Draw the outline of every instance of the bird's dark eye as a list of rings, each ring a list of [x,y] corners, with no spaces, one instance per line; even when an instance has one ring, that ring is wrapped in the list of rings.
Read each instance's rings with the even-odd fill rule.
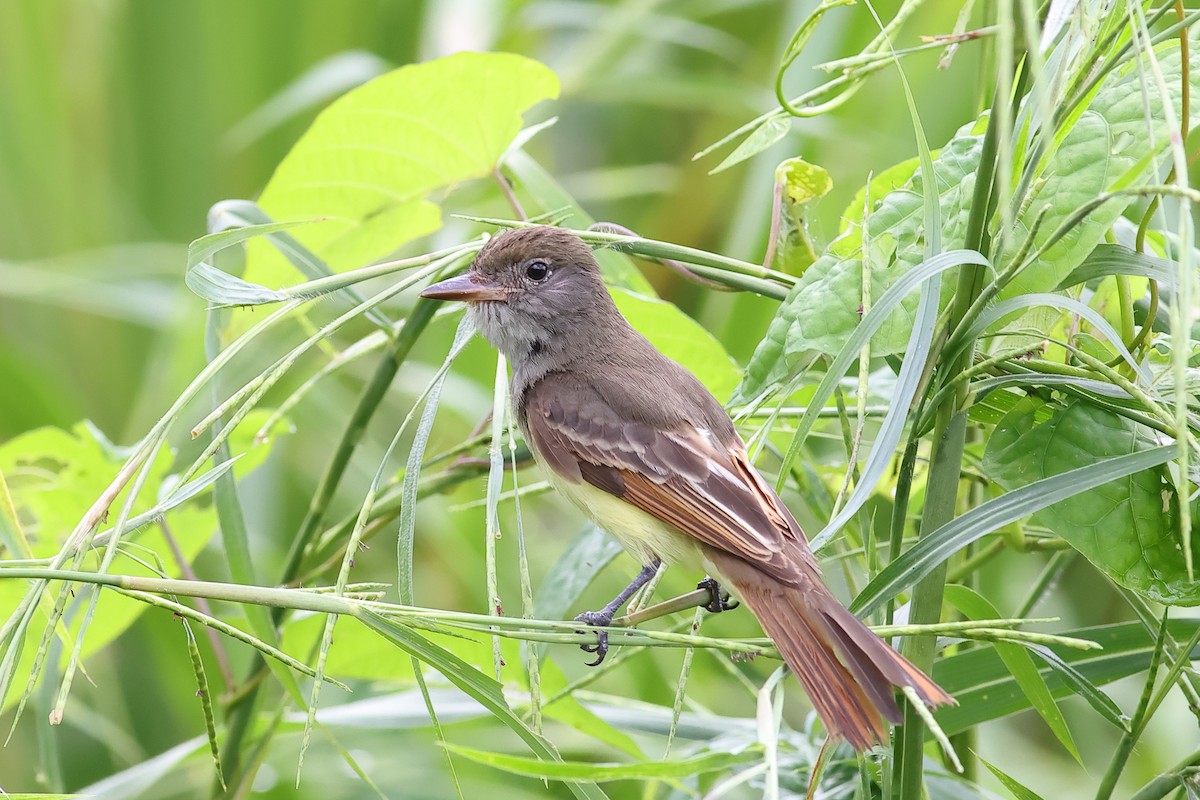
[[[546,262],[539,260],[533,260],[526,267],[526,274],[529,279],[533,281],[538,282],[545,280],[550,274],[550,267]]]

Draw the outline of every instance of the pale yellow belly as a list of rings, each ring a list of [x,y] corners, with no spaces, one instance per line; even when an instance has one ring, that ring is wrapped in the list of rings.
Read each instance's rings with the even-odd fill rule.
[[[572,483],[545,469],[548,480],[562,495],[568,498],[599,526],[615,537],[628,553],[643,564],[650,564],[657,558],[666,562],[700,570],[708,570],[709,566],[695,540],[669,525],[616,497],[587,483]]]

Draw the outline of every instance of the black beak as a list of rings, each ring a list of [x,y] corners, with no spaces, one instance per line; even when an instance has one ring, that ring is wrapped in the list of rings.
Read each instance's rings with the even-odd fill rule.
[[[511,292],[509,288],[491,284],[470,273],[465,273],[427,287],[420,293],[420,297],[442,300],[459,300],[469,302],[494,301],[506,301]]]

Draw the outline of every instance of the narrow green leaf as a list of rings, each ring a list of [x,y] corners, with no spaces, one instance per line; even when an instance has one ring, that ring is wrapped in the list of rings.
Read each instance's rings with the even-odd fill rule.
[[[798,455],[800,446],[824,405],[832,396],[834,389],[864,346],[888,319],[891,314],[904,300],[911,290],[949,269],[968,263],[987,265],[987,260],[977,252],[961,250],[946,252],[934,257],[901,277],[883,294],[844,342],[815,392],[797,426],[780,470],[781,482]],[[747,376],[743,381],[731,403],[746,403]]]
[[[551,780],[590,780],[600,782],[619,780],[657,780],[685,778],[709,772],[728,770],[758,759],[762,755],[760,747],[750,747],[735,753],[717,752],[680,760],[633,763],[598,763],[566,761],[552,762],[479,750],[455,745],[446,744],[453,752],[476,762],[515,774]]]
[[[938,272],[923,285],[906,354],[893,391],[886,416],[872,445],[854,489],[842,508],[810,542],[810,546],[814,551],[831,539],[868,501],[899,448],[911,407],[925,370],[933,339],[942,276]],[[787,460],[780,473],[786,473],[791,465]]]
[[[752,131],[746,137],[724,160],[709,172],[711,176],[740,163],[764,151],[782,139],[791,130],[792,117],[781,114],[775,114],[766,119]]]
[[[203,262],[209,261],[212,255],[226,248],[243,243],[253,238],[303,225],[323,221],[315,218],[309,219],[261,223],[223,229],[203,236],[189,243],[187,267],[189,271]],[[220,209],[214,209],[216,216],[222,213]]]
[[[185,276],[185,283],[194,293],[218,307],[252,306],[283,301],[287,299],[282,293],[247,281],[219,270],[205,262],[201,262],[189,268]]]
[[[1032,643],[1024,643],[1025,648],[1036,654],[1055,671],[1061,680],[1077,695],[1082,697],[1103,717],[1122,731],[1129,731],[1129,719],[1111,698],[1048,647]]]
[[[528,727],[525,723],[509,706],[504,698],[501,684],[435,643],[407,627],[364,608],[357,616],[359,620],[415,658],[439,671],[446,679],[480,703],[497,719],[514,731],[540,759],[561,762],[561,757],[551,743]],[[593,782],[581,780],[569,782],[568,786],[580,800],[603,800],[607,797]]]
[[[1041,796],[1032,791],[998,768],[981,757],[976,756],[985,766],[1005,787],[1013,796],[1017,800],[1044,800]]]
[[[427,390],[426,404],[406,464],[402,486],[402,500],[397,548],[397,588],[401,602],[405,604],[413,604],[413,541],[415,534],[417,493],[422,462],[440,399],[441,390],[450,367],[474,334],[474,325],[469,315],[464,315],[461,319],[449,351],[441,367]]]
[[[994,643],[994,648],[1032,706],[1045,721],[1058,740],[1078,762],[1082,761],[1065,720],[1046,684],[1038,672],[1031,657],[1020,645],[999,641]],[[968,586],[950,584],[944,588],[944,597],[970,619],[996,618],[1000,614],[993,604]]]
[[[976,647],[964,652],[940,659],[935,665],[932,677],[958,701],[958,706],[940,708],[936,715],[945,731],[952,735],[987,722],[1029,708],[1029,701],[992,647]],[[1101,650],[1056,649],[1055,653],[1093,686],[1101,686],[1131,675],[1142,673],[1148,668],[1155,645],[1154,638],[1139,621],[1064,631],[1064,635],[1087,639],[1100,644]],[[1038,669],[1054,696],[1061,698],[1075,694],[1074,687],[1062,678],[1058,670],[1042,664]],[[1200,628],[1200,621],[1181,619],[1171,621],[1167,629],[1177,641],[1185,641]],[[1192,654],[1193,659],[1200,657],[1199,646]]]
[[[1007,299],[990,306],[980,313],[963,335],[957,339],[961,342],[973,342],[982,333],[993,325],[1021,309],[1041,306],[1057,308],[1085,319],[1119,353],[1135,372],[1142,376],[1143,382],[1149,383],[1149,374],[1137,359],[1131,354],[1120,336],[1098,311],[1072,298],[1048,293],[1031,293]]]
[[[1175,451],[1174,445],[1165,445],[1108,459],[1036,481],[986,502],[949,522],[897,557],[864,588],[852,603],[851,610],[862,617],[871,613],[930,572],[963,547],[1004,526],[1087,490],[1141,471],[1161,466],[1172,458]]]
[[[219,236],[249,228],[261,228],[278,224],[253,201],[233,199],[219,202],[210,209],[209,222],[210,236]],[[336,274],[326,263],[284,229],[265,232],[265,240],[302,275],[313,282]],[[255,288],[263,288],[227,274],[224,278],[207,277],[225,284],[238,282],[231,290],[244,295],[255,296]],[[328,286],[321,293],[336,291],[353,305],[361,304],[364,298],[349,284]],[[386,331],[390,331],[393,321],[377,307],[364,312],[369,320]],[[281,291],[277,294],[283,299],[299,296],[307,298],[318,296],[315,290],[305,296],[298,291],[309,287],[291,287],[291,291]],[[285,228],[293,226],[287,223],[281,223]],[[238,305],[218,302],[217,305]],[[263,302],[277,302],[277,300],[267,300]]]
[[[1173,285],[1176,276],[1173,262],[1154,256],[1137,252],[1121,245],[1103,243],[1098,245],[1072,272],[1060,281],[1055,290],[1063,290],[1086,282],[1113,275],[1125,275],[1149,278],[1168,286]]]

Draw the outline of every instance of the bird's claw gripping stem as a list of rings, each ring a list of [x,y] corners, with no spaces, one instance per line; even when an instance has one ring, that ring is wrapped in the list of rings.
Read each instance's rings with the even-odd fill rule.
[[[595,644],[580,644],[580,649],[588,653],[593,653],[597,656],[593,662],[587,662],[587,666],[599,666],[604,660],[608,651],[608,631],[600,629],[594,631],[596,638]],[[575,617],[575,621],[584,623],[589,626],[604,628],[612,623],[613,613],[602,610],[584,612]],[[576,631],[581,634],[585,631]]]
[[[590,626],[607,627],[620,609],[630,597],[656,574],[661,564],[656,558],[652,563],[645,565],[632,582],[601,610],[584,612],[575,617],[575,621],[582,622]],[[596,654],[597,658],[592,662],[588,662],[588,666],[597,666],[602,663],[608,651],[608,631],[596,630],[597,641],[595,645],[580,645],[583,651]]]
[[[713,613],[718,613],[734,609],[741,605],[738,601],[732,600],[728,592],[724,591],[720,584],[713,577],[707,577],[697,583],[697,589],[707,589],[711,595],[710,601],[701,607]]]

